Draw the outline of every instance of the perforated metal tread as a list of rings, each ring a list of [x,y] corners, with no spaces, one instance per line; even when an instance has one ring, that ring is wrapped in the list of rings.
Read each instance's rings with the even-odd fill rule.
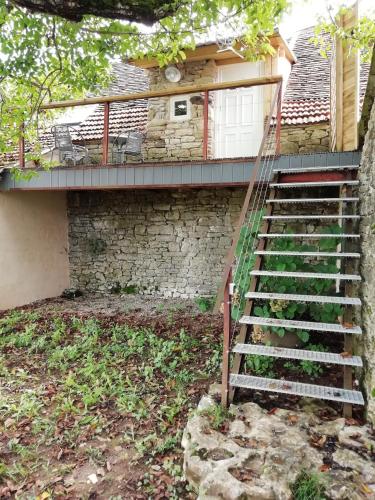
[[[340,198],[308,198],[286,199],[270,199],[266,200],[266,203],[290,203],[294,204],[301,203],[327,203],[350,202],[358,202],[360,198],[356,197],[345,197]]]
[[[244,375],[231,374],[229,380],[231,387],[239,387],[270,392],[282,393],[300,396],[316,398],[347,403],[364,405],[364,401],[362,392],[332,387],[307,384],[296,382]]]
[[[313,233],[260,233],[257,238],[289,238],[287,237],[296,238],[319,238],[319,239],[324,238],[358,238],[361,236],[358,234],[335,234]]]
[[[324,323],[292,320],[273,318],[267,318],[255,316],[242,316],[238,323],[244,324],[277,327],[284,327],[288,329],[297,329],[313,331],[336,332],[334,333],[352,334],[361,335],[362,331],[360,327],[356,326],[346,328],[340,324],[330,323]]]
[[[342,166],[336,166],[314,167],[301,167],[289,169],[281,168],[275,168],[273,171],[281,174],[298,173],[321,172],[340,170],[358,170],[360,165],[344,165]]]
[[[358,180],[341,180],[339,181],[328,181],[300,182],[296,182],[274,183],[270,183],[270,187],[279,189],[288,188],[297,188],[320,187],[335,187],[347,185],[355,186],[360,184]]]
[[[322,252],[316,251],[312,252],[284,251],[274,251],[258,250],[253,253],[259,255],[289,256],[323,257],[348,258],[360,258],[360,253],[338,252]]]
[[[363,365],[362,359],[358,356],[349,356],[347,357],[340,354],[307,350],[286,348],[253,344],[236,344],[232,351],[236,353],[261,355],[287,359],[304,360],[323,363],[350,366],[362,367]]]
[[[319,219],[328,220],[335,220],[352,219],[357,220],[355,219],[360,219],[360,215],[324,215],[318,214],[316,215],[283,215],[263,216],[263,219],[268,220],[321,220]]]
[[[305,278],[338,280],[357,281],[361,281],[361,275],[341,274],[322,273],[300,272],[278,271],[272,271],[254,270],[250,272],[251,275],[262,276],[273,276],[282,277],[301,278]]]
[[[249,292],[245,295],[246,298],[262,300],[282,300],[300,302],[325,303],[357,306],[361,306],[361,301],[359,298],[351,297],[329,296],[316,295],[288,294],[265,292]]]

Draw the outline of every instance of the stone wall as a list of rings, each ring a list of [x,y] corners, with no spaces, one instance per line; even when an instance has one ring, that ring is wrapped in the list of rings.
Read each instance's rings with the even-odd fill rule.
[[[234,229],[242,205],[245,192],[242,188],[200,189],[178,191],[157,190],[68,193],[68,204],[71,285],[93,291],[106,291],[117,282],[123,287],[134,286],[142,293],[164,296],[189,297],[215,294],[222,274],[224,259],[229,248]]]
[[[308,153],[319,152],[325,152],[330,150],[330,141],[329,137],[330,131],[329,122],[310,125],[282,125],[281,130],[281,153],[284,154]]]
[[[361,273],[364,279],[362,285],[362,317],[364,333],[363,338],[363,352],[365,364],[364,375],[364,386],[367,393],[368,401],[368,416],[370,421],[375,425],[375,399],[372,395],[372,392],[375,388],[375,225],[375,171],[374,167],[375,149],[375,102],[372,109],[362,155],[360,171],[360,199],[361,227],[360,225],[362,248]]]
[[[159,160],[187,160],[201,159],[203,150],[203,96],[199,95],[189,96],[191,104],[191,118],[181,121],[171,121],[170,114],[171,98],[168,97],[149,99],[147,131],[144,146],[143,156],[146,161]],[[177,84],[182,87],[197,84],[210,83],[216,80],[217,67],[213,60],[205,61],[190,62],[179,66],[182,76],[181,81]],[[167,81],[164,75],[164,70],[159,68],[153,68],[149,70],[150,82],[150,90],[164,90],[177,85]],[[209,147],[212,143],[212,126],[213,110],[211,102],[209,109]]]

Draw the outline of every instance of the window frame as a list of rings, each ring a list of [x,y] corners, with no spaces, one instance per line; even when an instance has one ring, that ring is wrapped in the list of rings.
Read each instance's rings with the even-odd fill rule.
[[[170,98],[170,120],[173,121],[185,121],[190,120],[191,116],[191,108],[190,95],[185,96],[185,95],[181,96],[174,96]],[[186,101],[187,106],[186,111],[186,115],[175,115],[175,103],[180,101]]]

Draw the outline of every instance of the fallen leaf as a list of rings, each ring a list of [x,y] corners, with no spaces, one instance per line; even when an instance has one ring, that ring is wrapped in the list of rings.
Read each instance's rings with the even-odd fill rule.
[[[47,500],[47,499],[51,498],[50,493],[46,491],[44,491],[44,492],[37,496],[36,495],[36,500]]]
[[[272,415],[276,413],[278,409],[279,408],[276,407],[272,408],[272,409],[268,411],[268,415]]]
[[[9,428],[15,424],[16,422],[16,420],[12,418],[7,418],[4,423],[5,428]]]
[[[352,353],[350,352],[345,351],[341,353],[340,352],[340,356],[344,358],[347,358],[352,356]]]
[[[299,417],[296,415],[291,414],[287,416],[289,423],[294,424],[295,424],[299,421]]]
[[[366,494],[372,494],[374,493],[372,489],[368,486],[366,484],[362,484],[361,487],[361,491]]]
[[[354,324],[350,322],[343,322],[342,325],[344,328],[353,328],[354,326]]]
[[[345,424],[351,426],[357,426],[359,425],[359,421],[353,418],[349,418],[345,419]]]
[[[331,466],[328,464],[324,464],[322,465],[321,465],[319,470],[322,472],[328,472],[326,471],[330,470]]]
[[[281,388],[285,390],[288,390],[292,388],[292,385],[285,383],[283,384],[282,384]]]
[[[327,438],[326,434],[321,436],[315,436],[315,437],[311,439],[310,444],[315,447],[319,448],[323,448],[326,442]]]

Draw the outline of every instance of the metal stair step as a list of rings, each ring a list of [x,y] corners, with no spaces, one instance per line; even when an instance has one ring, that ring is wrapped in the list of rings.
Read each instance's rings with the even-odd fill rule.
[[[249,292],[244,296],[249,299],[268,300],[281,300],[301,302],[324,303],[337,304],[344,305],[361,306],[361,301],[359,298],[351,297],[329,296],[315,295],[291,294],[260,292]]]
[[[289,203],[293,204],[302,203],[328,203],[351,202],[358,202],[360,198],[356,197],[343,197],[339,198],[308,198],[286,199],[276,199],[278,198],[271,199],[267,199],[265,203]]]
[[[304,238],[320,238],[318,239],[325,238],[360,238],[360,234],[335,234],[313,233],[259,233],[257,238],[299,238],[297,237]]]
[[[332,220],[355,219],[360,219],[360,215],[322,215],[318,214],[316,215],[283,215],[263,216],[263,219],[268,220],[321,220],[319,219],[326,220]]]
[[[341,325],[341,324],[301,321],[273,318],[267,318],[255,316],[242,316],[239,322],[240,324],[256,325],[274,327],[284,327],[288,329],[297,329],[313,331],[319,331],[361,335],[362,331],[360,327],[356,326],[347,328]]]
[[[362,392],[332,387],[315,385],[284,380],[280,380],[246,375],[239,375],[231,374],[229,380],[230,386],[264,391],[288,394],[306,397],[309,397],[354,404],[364,405],[364,401]]]
[[[282,277],[301,278],[325,279],[336,280],[361,281],[361,276],[359,275],[332,273],[323,273],[301,272],[279,271],[274,270],[270,271],[254,270],[250,272],[251,275],[260,276]]]
[[[282,358],[300,360],[305,360],[330,364],[336,364],[340,365],[362,367],[363,365],[361,357],[357,356],[344,356],[335,353],[314,351],[298,349],[286,348],[254,344],[236,344],[232,351],[236,353],[261,355]]]
[[[253,253],[256,255],[262,255],[285,256],[292,256],[315,257],[324,257],[347,258],[360,258],[360,253],[340,252],[325,252],[315,251],[311,252],[301,251],[302,252],[294,251],[276,251],[258,250]]]
[[[274,183],[270,183],[270,188],[276,188],[280,189],[285,188],[297,188],[320,187],[335,187],[347,185],[355,186],[360,184],[358,180],[341,180],[339,181],[328,181],[300,182],[296,182]]]
[[[282,168],[277,168],[272,171],[282,174],[299,173],[320,172],[340,170],[358,170],[360,165],[345,165],[341,166],[309,167],[301,167],[288,169]]]

